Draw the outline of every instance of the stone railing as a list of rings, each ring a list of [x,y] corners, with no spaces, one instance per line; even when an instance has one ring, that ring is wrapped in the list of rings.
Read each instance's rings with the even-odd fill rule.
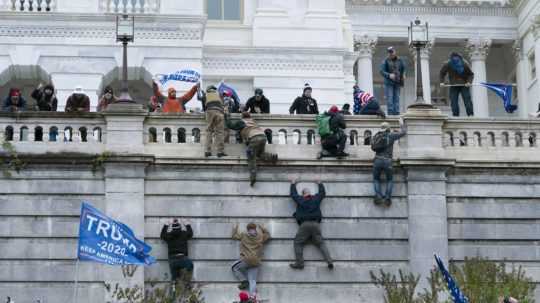
[[[99,0],[100,11],[106,13],[128,13],[132,14],[143,13],[159,13],[160,9],[160,0]]]
[[[180,161],[202,157],[206,134],[206,125],[202,114],[185,114],[175,115],[155,114],[137,110],[130,113],[114,112],[102,113],[89,113],[78,115],[63,113],[24,113],[18,114],[0,113],[0,139],[14,143],[19,151],[31,154],[65,152],[92,154],[108,151],[119,153],[145,154],[160,159]],[[394,147],[394,157],[401,160],[422,158],[469,162],[492,162],[501,163],[538,161],[540,121],[524,120],[450,119],[436,111],[433,115],[422,116],[410,111],[404,117],[409,134]],[[313,161],[321,149],[314,116],[300,115],[253,115],[265,132],[269,143],[268,150],[279,154],[282,160]],[[348,159],[352,161],[370,161],[373,156],[370,146],[370,137],[378,131],[382,120],[369,116],[347,116],[347,142],[346,151],[351,155]],[[236,131],[230,131],[225,151],[230,155],[225,159],[236,159],[245,158],[244,146]],[[386,119],[393,127],[398,128],[398,119]]]
[[[30,112],[19,114],[8,114],[4,113],[0,114],[0,138],[4,141],[10,142],[16,146],[17,150],[23,153],[42,153],[69,152],[92,153],[101,153],[104,149],[106,141],[106,125],[103,116],[98,114],[73,115],[64,113],[51,113]]]
[[[56,10],[56,0],[0,0],[0,11],[13,11],[13,12],[17,11],[24,12],[48,12]]]

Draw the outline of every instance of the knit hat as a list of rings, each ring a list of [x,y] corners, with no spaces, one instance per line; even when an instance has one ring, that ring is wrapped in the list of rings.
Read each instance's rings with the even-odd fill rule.
[[[75,91],[74,89],[73,94],[81,94],[81,95],[85,94],[85,93],[82,86],[81,85],[78,85],[75,87]]]
[[[254,92],[256,96],[259,95],[257,96],[262,96],[263,94],[263,90],[260,88],[256,88]]]
[[[258,226],[254,223],[252,222],[248,224],[247,225],[246,229],[249,230],[256,229],[257,227]]]
[[[10,97],[21,96],[21,94],[20,90],[16,88],[12,88],[11,90],[10,88],[10,94],[9,92]]]
[[[395,52],[395,48],[392,46],[391,46],[387,48],[387,52],[390,53],[394,53]]]
[[[381,129],[384,130],[389,130],[390,128],[390,126],[388,122],[385,122],[381,123]]]
[[[247,302],[249,299],[249,294],[247,292],[243,291],[239,293],[240,302]]]
[[[308,84],[310,83],[305,83],[303,91],[304,92],[307,90],[312,90],[312,87]]]
[[[333,105],[329,108],[328,112],[332,113],[336,113],[339,112],[339,108],[335,105]]]

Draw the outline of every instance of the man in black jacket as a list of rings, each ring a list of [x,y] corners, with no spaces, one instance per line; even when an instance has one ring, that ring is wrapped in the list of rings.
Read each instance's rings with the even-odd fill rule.
[[[294,247],[296,262],[289,265],[292,269],[304,269],[303,247],[306,242],[311,239],[314,244],[320,249],[327,263],[328,268],[332,270],[334,266],[320,229],[320,223],[322,219],[322,215],[320,207],[322,201],[325,197],[325,188],[319,179],[317,183],[320,191],[315,195],[311,195],[310,190],[305,187],[302,191],[302,196],[298,195],[296,187],[297,180],[294,177],[291,181],[290,196],[295,201],[297,206],[296,211],[293,215],[300,227],[299,228],[294,240]]]
[[[257,88],[256,90],[255,88],[255,95],[249,99],[248,100],[245,105],[245,111],[246,111],[252,114],[269,114],[270,112],[270,103],[268,99],[264,96],[263,91],[261,88]]]
[[[160,238],[166,242],[168,246],[168,253],[171,276],[173,282],[180,278],[184,278],[188,281],[191,280],[191,274],[193,270],[193,262],[188,257],[188,240],[192,239],[193,233],[191,226],[188,221],[181,225],[177,219],[173,219],[172,224],[167,224],[162,227]],[[185,226],[185,230],[181,229],[183,224]],[[183,272],[184,276],[180,274],[181,269]]]
[[[38,87],[32,92],[31,97],[36,100],[38,109],[41,111],[57,111],[57,99],[55,95],[55,89],[52,84],[48,84],[44,86],[40,83]]]
[[[296,98],[289,110],[290,114],[294,114],[296,111],[296,114],[319,114],[318,108],[317,101],[311,97],[312,89],[309,84],[306,83],[303,92],[302,96]]]
[[[326,117],[330,116],[329,125],[331,133],[321,138],[322,151],[319,153],[318,158],[327,157],[337,157],[339,158],[346,157],[350,154],[344,152],[345,146],[346,146],[347,136],[344,131],[346,128],[346,124],[343,115],[339,111],[337,106],[333,105],[328,111],[323,114],[327,116]]]

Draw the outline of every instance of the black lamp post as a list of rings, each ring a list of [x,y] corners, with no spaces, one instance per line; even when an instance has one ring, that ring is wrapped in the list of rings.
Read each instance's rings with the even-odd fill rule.
[[[129,94],[128,89],[128,83],[127,60],[127,48],[128,42],[134,42],[134,16],[125,15],[116,15],[116,42],[122,42],[123,46],[123,57],[122,76],[121,91],[118,102],[129,103],[135,103]]]
[[[414,107],[432,107],[431,104],[426,103],[424,99],[422,80],[421,55],[421,49],[428,45],[429,41],[428,22],[422,24],[420,20],[417,17],[416,20],[410,24],[408,29],[409,33],[409,46],[416,49],[417,78],[416,82],[416,91],[417,97],[415,103],[410,106]]]

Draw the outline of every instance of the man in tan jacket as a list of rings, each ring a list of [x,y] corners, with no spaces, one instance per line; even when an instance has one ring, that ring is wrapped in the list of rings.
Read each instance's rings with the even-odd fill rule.
[[[252,297],[254,297],[256,293],[256,281],[263,254],[263,244],[267,242],[270,238],[270,233],[261,224],[257,225],[254,223],[249,223],[247,226],[247,232],[238,232],[238,224],[235,225],[233,229],[232,238],[240,241],[240,259],[232,265],[232,270],[235,277],[241,281],[239,289],[243,290],[249,287],[249,292]],[[259,228],[260,232],[258,231],[257,227]]]

